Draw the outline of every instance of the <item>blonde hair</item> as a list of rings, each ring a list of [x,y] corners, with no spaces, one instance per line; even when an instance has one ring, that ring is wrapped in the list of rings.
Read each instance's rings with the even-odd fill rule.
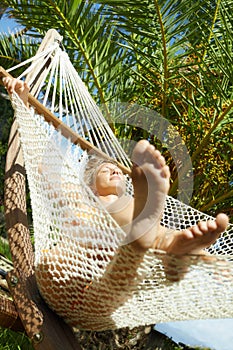
[[[95,178],[101,165],[105,164],[106,163],[110,163],[116,165],[117,165],[117,161],[107,159],[97,155],[91,155],[87,161],[87,163],[84,172],[84,182],[92,189],[95,182]]]

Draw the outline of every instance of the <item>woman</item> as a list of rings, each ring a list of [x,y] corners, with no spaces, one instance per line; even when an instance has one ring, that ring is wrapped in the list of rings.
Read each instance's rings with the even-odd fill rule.
[[[138,142],[134,149],[132,157],[133,164],[132,171],[132,179],[134,190],[134,198],[130,198],[125,195],[125,188],[124,177],[121,171],[115,164],[107,162],[103,160],[97,160],[102,165],[94,166],[89,164],[89,168],[98,169],[88,175],[90,187],[115,220],[123,229],[127,233],[126,244],[128,244],[139,253],[143,253],[150,248],[156,248],[175,255],[192,254],[199,254],[204,253],[202,249],[207,247],[214,243],[221,233],[226,230],[228,223],[228,217],[224,214],[218,214],[215,220],[201,221],[196,225],[181,231],[170,230],[160,225],[160,220],[163,213],[166,196],[169,190],[170,172],[163,155],[145,140]],[[28,99],[29,87],[25,82],[7,77],[2,80],[9,94],[16,91],[26,106],[28,106]]]
[[[85,176],[87,183],[102,204],[109,212],[118,225],[126,232],[126,238],[124,244],[110,247],[102,244],[89,246],[82,240],[75,245],[70,246],[70,237],[67,235],[54,246],[50,247],[41,254],[39,262],[36,267],[36,277],[40,291],[48,305],[71,324],[82,328],[100,330],[109,327],[114,328],[114,321],[113,314],[132,297],[133,292],[139,290],[147,275],[148,270],[144,270],[144,256],[150,248],[159,249],[178,256],[178,262],[176,266],[168,254],[161,254],[161,262],[168,280],[173,281],[179,280],[187,270],[189,262],[182,254],[203,254],[203,250],[214,242],[226,228],[228,223],[228,217],[224,214],[219,214],[215,221],[201,222],[191,228],[180,231],[170,230],[160,224],[160,220],[163,213],[166,196],[169,190],[170,172],[162,155],[148,141],[144,140],[137,143],[132,154],[132,180],[134,191],[134,197],[128,197],[125,193],[125,184],[124,175],[114,162],[110,163],[102,159],[92,160],[87,164]],[[15,90],[27,107],[29,87],[25,83],[14,79],[4,78],[4,84],[10,94]],[[64,224],[72,226],[70,232],[83,228],[77,215],[74,222]],[[91,224],[95,226],[95,221],[91,219],[92,207],[89,214]],[[160,270],[158,270],[158,281],[167,282],[164,278],[160,279]]]
[[[116,164],[107,162],[96,157],[95,164],[92,160],[87,168],[85,176],[88,184],[115,220],[123,229],[127,234],[126,243],[131,245],[137,252],[144,253],[147,249],[152,248],[163,250],[169,253],[177,255],[190,254],[203,254],[203,249],[214,243],[223,231],[227,228],[228,222],[228,217],[224,214],[219,214],[215,220],[202,221],[196,225],[184,230],[179,231],[168,229],[160,225],[160,221],[164,209],[165,199],[169,189],[170,176],[170,172],[163,155],[145,140],[138,142],[134,149],[132,157],[133,164],[132,171],[132,179],[134,191],[134,198],[125,195],[125,182],[123,173]]]

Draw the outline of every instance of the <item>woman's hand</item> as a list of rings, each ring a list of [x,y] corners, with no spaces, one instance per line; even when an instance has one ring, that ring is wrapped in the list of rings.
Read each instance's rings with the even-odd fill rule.
[[[2,80],[5,87],[10,95],[15,91],[19,96],[27,107],[29,107],[28,104],[28,100],[29,88],[28,84],[20,80],[13,78],[8,77],[4,77]]]

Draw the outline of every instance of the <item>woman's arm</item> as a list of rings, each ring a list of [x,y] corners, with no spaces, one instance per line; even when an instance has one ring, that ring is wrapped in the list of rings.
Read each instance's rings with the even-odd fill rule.
[[[2,79],[4,85],[10,95],[15,91],[19,96],[22,100],[25,105],[29,108],[28,100],[29,88],[28,84],[20,80],[13,78],[13,79],[9,77],[6,77]]]

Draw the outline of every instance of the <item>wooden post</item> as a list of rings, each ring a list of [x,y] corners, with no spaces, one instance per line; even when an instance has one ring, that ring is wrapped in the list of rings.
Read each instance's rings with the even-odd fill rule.
[[[7,279],[14,302],[17,311],[27,334],[31,340],[35,349],[42,350],[81,350],[70,327],[54,313],[50,310],[41,297],[37,288],[34,269],[34,255],[28,226],[26,206],[25,171],[17,124],[14,120],[11,130],[9,140],[6,164],[5,187],[5,212],[9,243],[11,251],[14,269],[8,273]]]

